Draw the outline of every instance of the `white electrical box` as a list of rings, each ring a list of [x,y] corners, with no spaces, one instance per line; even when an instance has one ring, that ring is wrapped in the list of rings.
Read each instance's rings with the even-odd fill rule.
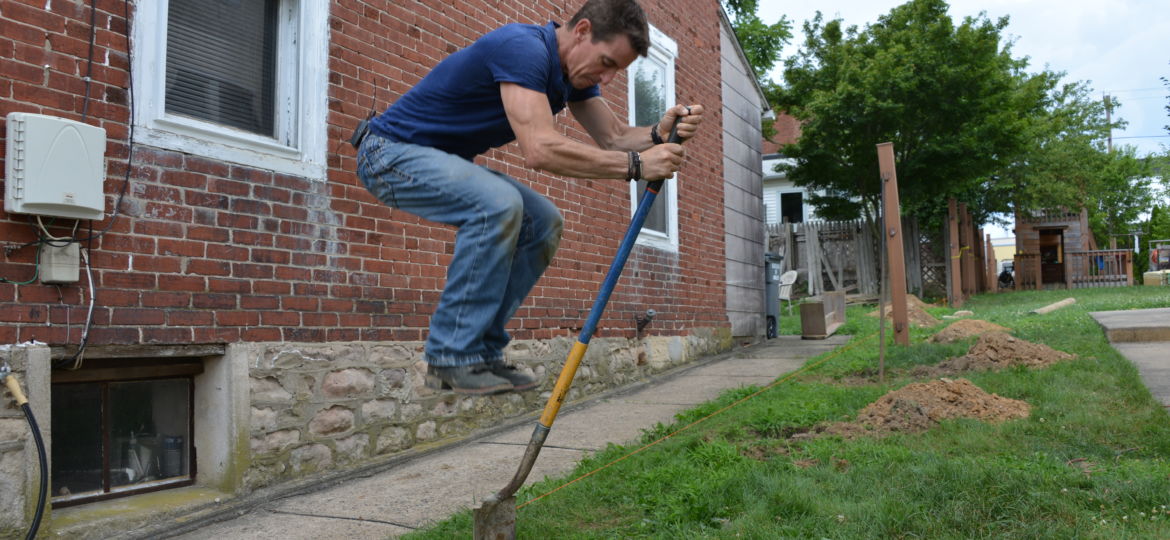
[[[106,133],[104,129],[75,121],[44,115],[25,113],[9,113],[7,117],[7,129],[5,171],[5,210],[10,213],[31,214],[79,219],[99,220],[103,218],[105,205],[104,190]]]
[[[49,244],[42,244],[38,271],[41,283],[52,284],[75,283],[79,281],[79,266],[80,244],[73,242],[60,246]]]

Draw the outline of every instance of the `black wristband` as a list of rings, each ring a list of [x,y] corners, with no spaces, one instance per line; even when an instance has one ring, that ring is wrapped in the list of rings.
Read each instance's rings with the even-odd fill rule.
[[[659,145],[665,143],[661,137],[658,132],[659,123],[656,122],[651,128],[651,138],[654,145]]]
[[[626,180],[634,180],[635,178],[634,156],[635,152],[629,151],[627,154],[628,162]]]

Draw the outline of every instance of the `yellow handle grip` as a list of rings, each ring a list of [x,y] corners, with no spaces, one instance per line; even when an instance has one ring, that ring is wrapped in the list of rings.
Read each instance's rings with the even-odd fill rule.
[[[14,375],[9,374],[5,379],[5,383],[9,391],[13,396],[18,407],[28,403],[28,401],[21,389],[19,383]]]
[[[580,363],[589,345],[577,341],[573,346],[568,356],[541,417],[539,423],[547,428],[551,427],[564,400]]]

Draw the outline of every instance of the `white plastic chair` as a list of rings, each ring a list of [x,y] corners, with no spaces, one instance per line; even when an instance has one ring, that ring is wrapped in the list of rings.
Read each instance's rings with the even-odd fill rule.
[[[791,316],[792,312],[791,306],[792,304],[792,292],[793,286],[797,279],[799,273],[795,270],[789,270],[780,276],[778,297],[782,301],[787,302],[789,315]]]

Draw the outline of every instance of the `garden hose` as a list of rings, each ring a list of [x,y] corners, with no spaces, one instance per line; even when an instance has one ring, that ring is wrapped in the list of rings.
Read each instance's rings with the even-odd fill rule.
[[[26,397],[22,391],[16,377],[12,375],[8,366],[4,365],[0,369],[0,379],[3,379],[7,388],[12,395],[16,403],[23,411],[30,427],[31,432],[37,448],[39,461],[39,495],[35,513],[25,540],[31,540],[36,537],[43,514],[46,502],[48,483],[47,458],[44,443],[34,415]]]

